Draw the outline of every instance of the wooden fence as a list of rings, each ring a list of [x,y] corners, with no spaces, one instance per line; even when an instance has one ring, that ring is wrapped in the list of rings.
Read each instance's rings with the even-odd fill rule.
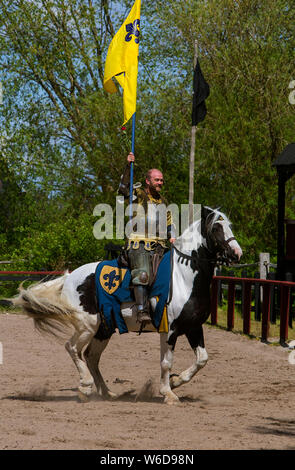
[[[280,331],[280,344],[285,347],[288,336],[288,329],[292,324],[292,316],[290,319],[290,310],[291,290],[295,290],[295,282],[248,278],[241,277],[219,276],[214,276],[212,284],[211,313],[211,323],[218,326],[218,305],[220,302],[220,284],[227,284],[227,326],[228,330],[234,329],[235,311],[235,302],[237,286],[241,286],[241,290],[243,326],[243,333],[249,335],[251,331],[251,317],[253,289],[262,289],[261,318],[261,339],[264,343],[268,341],[271,316],[270,316],[273,300],[274,290],[276,289],[278,293],[279,305]]]

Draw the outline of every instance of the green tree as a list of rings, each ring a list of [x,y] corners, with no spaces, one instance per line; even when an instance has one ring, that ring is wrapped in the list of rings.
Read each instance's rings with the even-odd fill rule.
[[[244,259],[255,259],[259,251],[276,252],[276,207],[277,179],[271,163],[293,137],[294,107],[288,101],[288,85],[292,78],[294,63],[294,8],[290,0],[161,0],[157,1],[145,0],[142,4],[142,39],[140,47],[136,137],[136,180],[141,179],[149,167],[160,167],[165,175],[165,190],[168,200],[179,204],[188,202],[188,171],[190,148],[194,42],[197,38],[202,70],[212,90],[207,102],[208,113],[204,122],[198,126],[196,152],[195,181],[195,202],[221,207],[231,218],[246,255]],[[78,220],[84,210],[90,218],[94,205],[100,202],[114,203],[118,183],[130,146],[120,130],[122,119],[122,98],[120,94],[109,96],[102,89],[104,59],[109,43],[134,0],[118,2],[92,0],[18,0],[11,2],[0,0],[0,69],[4,91],[4,104],[1,110],[1,158],[13,178],[26,194],[22,201],[17,195],[18,214],[10,240],[15,244],[21,240],[36,237],[36,231],[44,233],[49,223],[53,234],[61,231],[56,221]],[[292,184],[288,185],[287,214],[294,217],[294,189]]]
[[[253,258],[260,251],[275,252],[276,234],[277,179],[272,163],[277,156],[293,138],[294,116],[295,108],[288,103],[288,85],[292,77],[294,66],[294,8],[292,2],[285,0],[276,1],[196,0],[181,1],[177,0],[159,1],[154,7],[157,27],[155,32],[161,31],[160,41],[154,43],[155,47],[150,53],[150,58],[163,63],[161,83],[162,91],[157,94],[157,103],[165,110],[165,103],[176,103],[169,111],[175,115],[178,125],[177,137],[183,140],[179,147],[182,160],[189,155],[189,135],[191,100],[192,64],[194,41],[198,40],[199,56],[204,74],[211,87],[211,92],[207,102],[208,113],[205,121],[198,126],[196,153],[196,201],[213,206],[220,206],[230,215],[247,254]],[[294,215],[294,190],[290,186],[287,206],[287,210]],[[183,85],[183,94],[179,93],[179,81]],[[183,118],[180,117],[179,109],[183,109]],[[174,116],[168,122],[173,124]]]

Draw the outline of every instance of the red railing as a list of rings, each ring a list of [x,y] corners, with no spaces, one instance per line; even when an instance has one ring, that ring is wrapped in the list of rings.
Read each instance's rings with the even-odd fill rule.
[[[0,281],[13,281],[34,280],[39,280],[47,276],[56,276],[64,274],[65,271],[0,271]]]
[[[10,275],[8,274],[15,275],[35,275],[33,274],[40,275],[59,275],[64,274],[65,271],[0,271],[0,275]]]
[[[271,291],[272,286],[279,288],[280,308],[280,344],[285,345],[288,335],[290,300],[290,289],[295,287],[295,282],[267,280],[262,279],[244,278],[221,276],[215,276],[212,283],[211,312],[211,321],[212,325],[218,325],[218,281],[229,284],[228,285],[227,329],[231,331],[234,327],[235,299],[235,292],[236,284],[241,284],[243,291],[243,303],[242,307],[243,317],[243,333],[249,335],[251,328],[251,308],[252,294],[251,289],[252,285],[259,284],[262,288],[262,307],[261,330],[261,339],[264,343],[268,341],[270,321]]]
[[[31,281],[39,281],[48,276],[56,276],[63,275],[65,271],[0,271],[0,281],[9,281],[20,282],[28,280]],[[12,305],[10,301],[4,299],[0,299],[0,304],[6,306]]]

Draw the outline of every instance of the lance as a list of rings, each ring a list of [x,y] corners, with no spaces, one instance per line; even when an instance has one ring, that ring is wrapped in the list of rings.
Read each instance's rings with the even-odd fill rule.
[[[133,182],[134,166],[134,162],[131,162],[130,171],[130,186],[129,201],[129,205],[130,215],[129,213],[130,221],[132,218],[132,211],[133,191]],[[136,112],[135,112],[132,117],[132,134],[131,147],[131,151],[134,155],[135,143],[135,128],[136,116]]]

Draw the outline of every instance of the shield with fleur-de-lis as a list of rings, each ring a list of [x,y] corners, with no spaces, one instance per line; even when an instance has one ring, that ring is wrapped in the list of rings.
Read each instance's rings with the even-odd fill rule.
[[[116,267],[106,265],[102,268],[99,279],[101,286],[107,293],[111,295],[112,294],[116,291],[122,282],[126,274],[127,270],[128,269],[120,269]]]

